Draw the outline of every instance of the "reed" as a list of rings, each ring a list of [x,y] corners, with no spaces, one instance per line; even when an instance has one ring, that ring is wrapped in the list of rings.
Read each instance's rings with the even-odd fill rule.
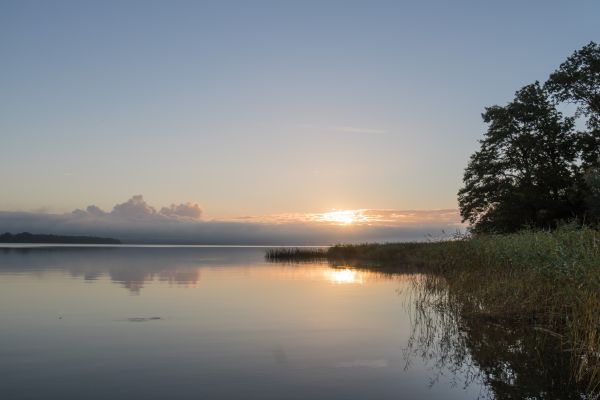
[[[327,257],[327,250],[322,248],[271,248],[266,250],[265,258],[269,261],[312,261],[326,259]]]

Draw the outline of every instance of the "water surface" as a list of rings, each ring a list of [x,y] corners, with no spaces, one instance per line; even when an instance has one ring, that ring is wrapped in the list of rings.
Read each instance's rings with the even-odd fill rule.
[[[412,275],[385,275],[343,266],[334,267],[317,263],[296,265],[266,263],[261,248],[77,247],[0,249],[0,392],[5,399],[159,399],[299,399],[316,398],[341,399],[459,399],[491,396],[483,380],[471,378],[473,371],[432,364],[428,357],[411,357],[407,347],[414,338],[414,317],[410,303],[413,292]]]

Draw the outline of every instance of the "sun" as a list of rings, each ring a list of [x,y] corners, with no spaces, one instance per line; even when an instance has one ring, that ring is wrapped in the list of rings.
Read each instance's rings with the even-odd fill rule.
[[[327,222],[332,222],[347,225],[351,224],[356,221],[356,213],[351,210],[339,210],[337,211],[328,212],[321,215],[321,220]]]

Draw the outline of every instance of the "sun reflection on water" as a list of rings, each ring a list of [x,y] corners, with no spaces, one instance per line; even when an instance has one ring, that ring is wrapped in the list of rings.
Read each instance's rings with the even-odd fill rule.
[[[363,274],[358,271],[347,268],[342,269],[329,269],[324,272],[325,276],[331,283],[338,284],[362,284],[364,280]]]

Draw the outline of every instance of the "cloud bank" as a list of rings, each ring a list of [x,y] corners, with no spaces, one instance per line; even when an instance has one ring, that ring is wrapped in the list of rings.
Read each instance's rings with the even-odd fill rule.
[[[94,205],[88,206],[85,211],[79,209],[74,210],[72,214],[78,217],[90,217],[101,218],[109,216],[124,219],[160,219],[165,217],[170,219],[174,218],[177,219],[181,218],[186,219],[199,220],[202,215],[202,209],[198,204],[189,202],[177,205],[172,203],[169,207],[163,207],[157,212],[155,208],[147,204],[142,195],[135,195],[126,202],[115,205],[110,213],[106,212]]]
[[[114,206],[110,212],[93,205],[64,214],[0,211],[0,231],[14,233],[26,231],[36,233],[72,235],[89,235],[113,237],[129,243],[202,244],[231,245],[325,245],[337,243],[352,243],[370,241],[403,241],[426,240],[429,236],[439,237],[463,228],[456,210],[407,211],[395,210],[375,210],[367,209],[343,211],[343,220],[338,218],[338,211],[308,214],[281,214],[266,216],[250,216],[221,220],[203,220],[203,210],[198,204],[189,202],[156,208],[146,203],[142,195],[135,195],[127,201]],[[347,216],[352,222],[344,222]]]

